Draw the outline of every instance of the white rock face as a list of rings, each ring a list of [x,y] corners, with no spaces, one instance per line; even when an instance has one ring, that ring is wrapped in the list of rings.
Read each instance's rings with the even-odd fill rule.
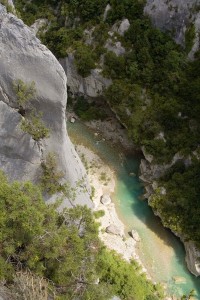
[[[97,69],[95,69],[91,70],[91,74],[88,77],[84,78],[78,74],[75,66],[73,54],[69,54],[68,57],[64,58],[65,59],[60,59],[60,62],[64,69],[66,73],[68,79],[68,83],[67,83],[70,88],[70,91],[74,94],[82,94],[89,97],[97,97],[102,93],[103,89],[109,86],[109,85],[113,82],[109,79],[104,78],[101,74],[101,70]]]
[[[105,46],[104,46],[107,50],[112,52],[114,53],[118,56],[125,54],[126,51],[124,47],[122,46],[120,41],[115,42],[111,41],[113,40],[109,38],[106,42]]]
[[[119,27],[118,32],[121,36],[123,36],[125,32],[129,29],[130,25],[130,23],[128,19],[124,19],[121,23]]]
[[[129,28],[130,27],[130,23],[128,19],[125,19],[121,21],[116,23],[112,26],[112,32],[115,32],[122,36],[124,36],[124,34]]]
[[[0,79],[0,167],[8,176],[10,180],[30,180],[34,182],[38,181],[41,171],[41,162],[50,152],[54,152],[58,159],[58,167],[64,174],[64,180],[69,181],[72,186],[85,175],[85,171],[67,135],[66,126],[65,112],[67,96],[66,87],[66,77],[64,71],[52,53],[44,46],[40,42],[23,22],[11,14],[7,14],[4,7],[0,4],[0,22],[1,26],[0,37],[0,68],[1,72]],[[37,142],[28,134],[22,131],[20,127],[20,123],[22,116],[18,113],[16,97],[13,87],[13,80],[21,79],[25,82],[30,82],[34,81],[36,86],[36,97],[31,102],[32,107],[43,114],[42,118],[47,128],[50,128],[50,137]],[[92,205],[88,194],[82,192],[78,195],[75,203],[86,204],[91,207]],[[66,199],[63,205],[70,205],[70,202]]]
[[[103,21],[105,21],[107,17],[107,15],[109,11],[110,9],[111,11],[111,7],[110,4],[107,4],[106,8],[105,9],[103,17]]]
[[[184,244],[186,252],[186,261],[188,268],[192,274],[194,274],[196,276],[200,276],[200,252],[196,247],[194,243],[195,242],[190,241],[188,242],[184,242]]]
[[[30,28],[31,28],[32,32],[36,35],[40,29],[48,24],[48,20],[46,19],[39,19],[35,21],[34,24],[32,24]]]
[[[188,55],[188,58],[191,60],[195,59],[194,58],[195,53],[199,50],[200,46],[200,40],[199,36],[200,30],[200,11],[196,16],[196,18],[194,22],[195,28],[195,38],[193,42],[194,43],[192,48]]]
[[[159,186],[161,195],[165,195],[167,192],[165,188],[158,185],[157,180],[174,164],[179,160],[183,160],[184,163],[187,167],[188,163],[188,159],[184,159],[184,157],[178,153],[175,154],[171,162],[171,163],[163,165],[153,164],[153,160],[152,156],[148,157],[148,153],[146,151],[144,147],[141,148],[145,157],[146,158],[141,160],[140,169],[140,179],[144,182],[144,186],[145,190],[144,198],[148,199],[149,204],[151,201],[151,196]],[[200,276],[200,251],[196,247],[193,241],[185,242],[183,238],[179,236],[185,247],[186,253],[186,260],[189,271],[196,276]],[[156,211],[154,213],[158,215]],[[162,216],[158,216],[162,219]],[[178,236],[176,232],[174,234]]]
[[[106,195],[102,195],[101,199],[101,203],[105,205],[109,205],[111,203],[111,199],[109,195],[105,194]]]
[[[149,15],[153,21],[154,25],[164,31],[168,31],[172,32],[176,42],[180,44],[184,45],[185,41],[185,33],[187,28],[190,23],[195,23],[196,27],[196,22],[200,17],[197,8],[200,3],[200,0],[173,0],[169,1],[161,0],[148,0],[144,10],[144,13]]]

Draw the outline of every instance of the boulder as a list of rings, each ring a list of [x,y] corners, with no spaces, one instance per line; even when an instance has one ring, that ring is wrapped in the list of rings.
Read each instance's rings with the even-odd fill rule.
[[[130,25],[130,23],[128,19],[125,19],[119,22],[116,22],[112,27],[111,31],[114,32],[118,33],[119,35],[124,36],[124,33],[129,29]]]
[[[109,195],[106,194],[101,196],[101,200],[100,200],[102,204],[107,205],[109,205],[111,203],[111,199]]]
[[[121,36],[123,36],[125,32],[129,29],[130,25],[130,23],[128,19],[124,19],[121,23],[119,27],[118,32]]]
[[[70,120],[71,123],[75,123],[75,121],[76,121],[74,117],[71,117]]]
[[[121,229],[116,226],[117,225],[112,224],[110,225],[106,228],[106,232],[110,234],[116,235],[120,235],[121,237],[122,234]]]
[[[132,238],[137,242],[140,242],[141,240],[139,235],[137,231],[136,230],[132,230],[131,233]]]
[[[200,250],[198,249],[193,241],[189,241],[187,242],[183,241],[185,247],[186,253],[186,260],[187,266],[190,272],[196,276],[200,276]]]

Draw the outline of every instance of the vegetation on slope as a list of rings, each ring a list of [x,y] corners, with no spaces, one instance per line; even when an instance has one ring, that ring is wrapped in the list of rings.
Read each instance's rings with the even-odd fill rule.
[[[64,57],[69,53],[74,52],[76,64],[81,75],[87,76],[91,68],[99,65],[101,55],[104,55],[104,75],[112,79],[113,83],[105,92],[105,98],[116,112],[122,121],[127,127],[130,136],[138,146],[145,146],[147,152],[153,155],[154,162],[162,164],[171,162],[175,154],[179,153],[184,159],[198,152],[200,136],[200,111],[199,98],[200,76],[199,72],[200,62],[200,57],[198,52],[194,62],[188,62],[187,54],[191,47],[191,42],[194,37],[194,28],[193,24],[186,32],[186,49],[183,49],[174,42],[170,36],[153,27],[148,17],[143,14],[144,1],[137,0],[109,1],[111,8],[108,12],[106,20],[102,21],[105,7],[108,1],[90,0],[73,1],[69,0],[58,1],[50,0],[41,1],[37,0],[30,2],[23,0],[15,0],[16,6],[24,21],[30,25],[38,18],[47,18],[49,22],[45,32],[39,33],[42,40],[57,57]],[[198,181],[194,179],[199,177],[199,171],[193,161],[191,166],[178,173],[179,179],[177,184],[177,173],[171,168],[171,178],[167,180],[162,180],[161,184],[166,186],[167,192],[166,197],[157,197],[152,203],[153,207],[161,213],[165,224],[178,233],[185,235],[199,244],[200,240],[196,229],[200,226],[194,215],[193,207],[196,215],[200,214],[200,204],[195,195],[198,195]],[[123,38],[114,32],[112,42],[119,40],[126,49],[125,55],[117,56],[104,48],[108,33],[112,26],[124,18],[129,18],[130,26]],[[84,44],[87,39],[84,33],[85,28],[91,32],[92,42],[90,48]],[[169,209],[174,221],[168,223]],[[192,178],[191,174],[195,175],[192,183],[188,178]],[[188,210],[193,217],[188,220]],[[184,198],[181,194],[184,189]]]
[[[94,220],[93,216],[90,210],[84,206],[78,206],[70,209],[66,209],[59,213],[56,210],[58,206],[57,204],[46,205],[38,187],[34,186],[29,182],[21,183],[17,182],[9,183],[3,173],[0,173],[0,225],[1,229],[0,240],[0,280],[5,282],[6,286],[13,290],[13,297],[20,297],[15,299],[24,299],[24,293],[31,295],[29,299],[33,299],[33,292],[40,294],[42,292],[37,285],[39,280],[47,294],[53,295],[58,299],[97,299],[101,300],[110,299],[112,295],[119,295],[122,299],[145,300],[150,299],[154,300],[163,299],[162,290],[157,286],[148,281],[135,262],[130,264],[121,259],[118,255],[113,252],[107,251],[102,245],[98,237],[98,225]],[[24,287],[22,291],[20,288],[22,283]],[[39,297],[35,299],[47,299]]]

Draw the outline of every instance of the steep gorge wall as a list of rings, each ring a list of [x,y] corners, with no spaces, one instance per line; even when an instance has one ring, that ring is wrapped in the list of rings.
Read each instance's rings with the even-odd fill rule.
[[[151,19],[155,27],[160,29],[165,32],[170,32],[170,33],[178,44],[181,44],[183,47],[186,43],[186,33],[192,25],[193,23],[195,32],[194,31],[195,36],[193,41],[191,41],[192,45],[190,53],[188,55],[190,59],[193,59],[195,53],[199,48],[199,43],[200,21],[200,0],[147,0],[146,5],[144,9],[144,13],[148,15]]]
[[[189,58],[193,58],[195,53],[199,47],[199,43],[200,17],[198,6],[200,2],[199,0],[148,0],[144,10],[144,13],[149,15],[155,26],[166,32],[171,32],[176,42],[184,46],[186,33],[191,24],[194,24],[195,28],[195,35],[196,35],[192,49],[189,54]],[[81,94],[85,96],[94,98],[99,96],[102,92],[111,82],[102,76],[97,69],[92,70],[90,75],[85,78],[81,77],[78,73],[75,66],[73,53],[66,58],[59,61],[64,68],[69,79],[68,84],[71,91],[75,94]],[[153,164],[147,153],[143,150],[146,159],[141,162],[141,178],[146,184],[146,198],[150,198],[150,197],[157,187],[157,181],[159,177],[165,173],[166,169],[170,168],[171,165],[181,158],[178,154],[174,157],[174,161],[168,165],[159,165]],[[189,243],[185,242],[183,237],[182,239],[186,249],[186,260],[190,271],[197,276],[200,275],[200,270],[199,261],[200,253],[196,249],[194,244],[191,240]],[[162,190],[163,194],[166,191]]]
[[[1,72],[0,77],[0,168],[6,173],[10,180],[30,180],[34,182],[38,182],[41,172],[41,163],[49,153],[55,153],[57,158],[58,168],[63,172],[64,176],[63,181],[67,181],[73,186],[85,176],[85,171],[67,135],[65,113],[67,97],[66,84],[66,77],[64,71],[52,53],[38,40],[24,23],[11,14],[7,14],[6,9],[0,4],[0,41],[1,45],[0,50],[0,68]],[[38,112],[42,112],[42,119],[46,126],[50,131],[50,136],[38,142],[33,139],[31,135],[22,131],[20,125],[22,117],[18,110],[16,95],[13,89],[13,82],[19,79],[23,80],[25,83],[34,81],[36,88],[36,96],[31,102],[31,106]],[[92,206],[88,192],[80,192],[77,196],[75,203],[86,204],[90,207]],[[86,180],[83,184],[89,192],[89,189]],[[64,205],[70,205],[69,201],[65,198]]]

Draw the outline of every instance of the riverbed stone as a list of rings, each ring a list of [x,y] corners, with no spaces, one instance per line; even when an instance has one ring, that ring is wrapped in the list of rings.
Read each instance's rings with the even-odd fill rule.
[[[137,231],[133,229],[131,232],[131,235],[133,239],[137,242],[140,242],[141,240],[139,235]]]
[[[73,117],[71,117],[70,121],[71,123],[75,123],[75,118]]]
[[[122,234],[121,229],[116,226],[117,225],[112,224],[110,225],[106,228],[106,232],[110,234],[116,235],[120,235],[121,237]]]
[[[100,200],[102,204],[107,205],[109,205],[111,203],[111,199],[109,195],[105,194],[101,196],[101,200]]]

